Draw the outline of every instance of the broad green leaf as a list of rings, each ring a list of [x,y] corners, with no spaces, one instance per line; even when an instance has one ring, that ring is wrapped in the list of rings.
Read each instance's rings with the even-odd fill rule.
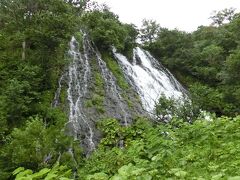
[[[55,179],[58,175],[50,173],[45,177],[45,179],[43,180],[50,180]]]
[[[16,179],[20,178],[21,177],[27,177],[27,176],[32,174],[33,172],[34,171],[28,169],[24,171],[23,171],[18,174],[17,173]]]
[[[25,170],[25,168],[24,167],[20,167],[16,169],[15,169],[12,174],[15,175]]]
[[[43,169],[38,172],[33,174],[32,177],[33,178],[41,178],[47,174],[47,173],[51,171],[50,169],[46,168]]]

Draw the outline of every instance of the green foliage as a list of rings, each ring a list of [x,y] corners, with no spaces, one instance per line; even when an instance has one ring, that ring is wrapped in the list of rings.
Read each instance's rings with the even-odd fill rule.
[[[102,132],[105,136],[106,137],[101,140],[104,145],[108,145],[112,147],[115,147],[120,139],[122,135],[122,129],[123,129],[116,119],[107,119],[103,120],[98,123],[98,127],[100,128]]]
[[[135,42],[137,36],[137,32],[134,26],[133,25],[123,24],[118,20],[118,16],[111,12],[108,8],[104,7],[104,8],[100,10],[96,10],[89,12],[85,13],[83,17],[81,18],[82,26],[89,32],[90,36],[98,48],[102,50],[108,50],[113,46],[122,51],[128,51],[130,50],[126,48],[132,47]]]
[[[82,46],[83,38],[83,34],[80,32],[75,32],[74,36],[79,44],[79,50],[83,51],[83,44]]]
[[[225,79],[226,83],[231,84],[240,84],[235,80],[240,79],[240,76],[238,71],[240,67],[240,49],[236,49],[236,50],[232,52],[226,60],[225,65],[225,74],[224,81]]]
[[[130,163],[131,158],[134,158],[136,154],[135,155],[136,150],[142,150],[142,146],[140,142],[136,142],[129,153],[130,154],[126,154],[124,150],[118,148],[115,146],[120,146],[120,144],[123,143],[121,146],[128,147],[132,144],[134,139],[140,140],[145,131],[150,128],[150,122],[144,119],[140,118],[131,126],[121,126],[116,119],[104,119],[99,121],[98,128],[100,128],[102,132],[104,137],[103,137],[99,146],[98,150],[91,155],[85,162],[83,167],[79,169],[79,173],[80,177],[87,177],[88,174],[92,174],[100,172],[107,174],[112,174],[116,173],[119,168],[125,164]]]
[[[172,118],[176,118],[181,119],[186,122],[192,122],[196,120],[200,115],[200,111],[198,106],[195,102],[191,101],[188,97],[180,99],[168,98],[163,94],[162,94],[158,101],[158,102],[155,106],[156,117],[156,121],[161,122],[169,122]]]
[[[94,94],[91,101],[93,106],[95,106],[98,112],[104,113],[105,111],[103,107],[104,98],[105,97],[97,94]]]
[[[239,145],[238,141],[240,134],[239,128],[240,116],[232,119],[223,117],[210,120],[212,121],[200,120],[195,121],[191,124],[174,119],[169,125],[161,124],[153,125],[145,120],[139,120],[134,122],[132,127],[129,127],[132,133],[128,134],[128,140],[123,141],[128,143],[123,150],[115,147],[110,148],[110,146],[102,141],[100,147],[91,157],[87,159],[84,166],[80,167],[79,172],[80,179],[96,179],[98,175],[103,179],[190,179],[220,179],[237,178],[240,173],[238,169],[239,163]],[[109,119],[104,122],[104,137],[110,140],[114,135],[116,139],[120,136],[115,132],[119,132],[121,128],[115,120]]]
[[[55,91],[58,78],[61,73],[63,68],[67,63],[65,56],[69,40],[76,28],[78,18],[75,13],[72,4],[66,3],[62,0],[54,0],[50,2],[45,0],[28,1],[18,0],[10,1],[4,0],[0,2],[0,57],[1,61],[0,66],[0,97],[1,101],[0,114],[1,126],[0,141],[2,146],[6,141],[6,136],[16,127],[22,126],[29,117],[37,115],[43,116],[47,122],[55,123],[55,120],[60,117],[49,108]]]
[[[78,41],[82,41],[82,33],[73,33],[81,28],[88,33],[100,51],[105,52],[103,58],[116,78],[118,85],[123,91],[123,96],[130,106],[134,106],[128,95],[129,87],[117,62],[112,59],[109,50],[114,46],[128,57],[132,57],[132,49],[136,44],[135,40],[139,33],[134,25],[120,23],[116,15],[107,8],[95,9],[85,12],[84,9],[88,7],[89,0],[74,1],[70,0],[10,0],[1,0],[0,5],[0,153],[0,179],[9,179],[11,175],[18,179],[68,179],[73,177],[72,169],[78,169],[79,178],[84,179],[208,179],[239,179],[240,153],[239,141],[240,135],[239,127],[240,123],[240,117],[230,118],[223,117],[219,118],[212,117],[201,120],[197,119],[199,107],[212,113],[216,113],[217,116],[226,115],[232,116],[239,115],[240,99],[239,67],[240,52],[239,48],[240,36],[239,30],[240,24],[240,15],[234,13],[233,9],[222,11],[211,18],[220,26],[199,27],[197,31],[189,33],[161,28],[155,21],[145,21],[144,26],[141,30],[145,47],[151,51],[165,65],[192,91],[192,100],[186,100],[180,103],[164,97],[160,98],[156,108],[159,122],[154,124],[143,118],[136,118],[131,126],[121,126],[116,119],[106,119],[99,122],[97,126],[102,132],[103,137],[97,149],[90,157],[83,159],[83,155],[78,142],[74,141],[64,133],[64,126],[67,118],[64,105],[58,108],[50,107],[59,76],[69,62],[65,55],[71,35],[75,35]],[[84,102],[87,107],[94,107],[98,113],[104,113],[104,81],[96,65],[93,69],[93,86],[91,90],[92,97]],[[168,124],[160,122],[170,115],[172,119]],[[66,94],[61,93],[61,102],[65,101]]]
[[[36,66],[32,66],[28,64],[22,64],[17,67],[16,66],[15,64],[14,67],[18,69],[16,71],[13,75],[6,77],[5,81],[4,90],[0,87],[1,92],[4,104],[3,104],[2,108],[2,112],[4,112],[4,110],[7,115],[5,117],[8,124],[11,128],[14,124],[16,125],[20,124],[24,117],[28,116],[34,109],[30,107],[34,104],[34,101],[38,101],[39,92],[37,92],[37,89],[40,82],[39,73],[39,68]],[[8,67],[6,67],[5,71]],[[18,119],[18,121],[15,120]]]
[[[85,106],[89,108],[94,107],[95,107],[98,112],[103,113],[105,112],[104,106],[105,94],[104,80],[100,73],[99,74],[98,69],[96,64],[96,60],[94,59],[92,59],[93,70],[94,74],[94,79],[93,86],[91,91],[92,95],[91,99],[85,101]]]
[[[201,109],[216,113],[218,116],[225,115],[234,117],[234,116],[239,114],[239,79],[239,46],[240,38],[239,40],[240,15],[234,13],[234,9],[226,9],[215,14],[212,18],[217,26],[201,26],[195,31],[191,33],[182,32],[177,30],[171,30],[160,28],[153,42],[145,44],[145,48],[149,50],[166,66],[171,70],[184,85],[190,88],[196,99],[199,103]]]
[[[49,125],[38,117],[30,118],[30,119],[23,128],[15,128],[9,136],[7,142],[1,151],[0,165],[4,165],[7,167],[15,168],[20,165],[24,167],[29,168],[36,170],[40,167],[45,167],[51,165],[67,151],[69,147],[71,147],[72,141],[70,137],[66,136],[62,127],[62,122],[61,121],[54,125]],[[9,171],[6,168],[5,171]],[[78,150],[76,147],[74,149]]]
[[[124,27],[128,33],[128,34],[125,38],[125,46],[123,50],[121,51],[128,59],[132,59],[133,55],[133,48],[137,47],[136,46],[136,40],[138,36],[139,32],[140,31],[138,31],[136,26],[132,24],[123,24]]]
[[[211,23],[214,25],[219,25],[217,26],[223,25],[223,24],[228,22],[232,20],[234,16],[235,12],[235,10],[236,9],[232,8],[227,9],[227,8],[223,10],[218,12],[214,11],[214,15],[209,18],[211,18],[213,22]]]
[[[130,178],[131,179],[135,179],[137,176],[137,179],[144,180],[150,180],[152,179],[151,172],[147,172],[149,171],[145,168],[140,168],[135,166],[130,163],[130,164],[123,166],[118,170],[118,174],[115,175],[110,179],[115,180],[121,179],[126,180]]]
[[[3,0],[0,3],[0,57],[1,61],[0,66],[0,131],[0,175],[1,179],[8,179],[10,171],[19,166],[36,170],[40,167],[52,165],[60,154],[64,154],[71,145],[72,140],[64,134],[64,125],[67,119],[66,115],[63,111],[63,107],[54,109],[50,107],[56,87],[58,79],[64,68],[68,63],[65,54],[68,47],[68,42],[78,27],[78,16],[80,9],[83,10],[84,6],[78,6],[78,13],[76,8],[71,2],[67,2],[63,0],[54,0],[50,1],[44,0],[28,1],[22,0],[15,0],[11,1]],[[52,157],[46,162],[43,160],[48,157]],[[80,3],[88,2],[84,0]]]
[[[116,61],[116,60],[113,59],[110,54],[105,53],[104,55],[103,53],[103,58],[107,65],[107,66],[111,71],[116,78],[117,82],[117,83],[121,89],[122,88],[123,90],[127,90],[129,88],[129,84],[126,81],[123,73],[121,69]]]
[[[14,175],[16,180],[38,180],[36,179],[52,180],[56,179],[63,180],[70,180],[72,174],[71,170],[67,168],[67,166],[60,165],[58,161],[51,169],[47,168],[41,169],[39,172],[33,173],[32,170],[26,169],[22,167],[20,167],[15,170],[14,170],[12,174]]]
[[[216,113],[218,115],[225,111],[224,108],[227,107],[227,103],[223,104],[223,97],[224,99],[223,93],[222,93],[215,89],[205,85],[197,83],[194,84],[190,86],[190,90],[192,93],[192,95],[197,104],[203,109],[207,109],[208,111],[212,113]]]
[[[148,20],[144,19],[142,22],[142,28],[140,29],[141,35],[140,37],[142,42],[146,45],[147,45],[154,42],[156,39],[158,33],[160,29],[160,25],[159,24],[158,25],[156,21],[152,20]]]

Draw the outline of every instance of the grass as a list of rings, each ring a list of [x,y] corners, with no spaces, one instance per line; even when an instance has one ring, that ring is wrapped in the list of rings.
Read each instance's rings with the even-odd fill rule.
[[[92,64],[93,69],[94,79],[92,93],[92,98],[89,100],[85,101],[85,107],[89,108],[94,107],[100,113],[104,113],[105,111],[104,107],[105,93],[104,88],[105,90],[104,80],[101,75],[98,71],[95,58],[94,60],[93,58],[91,62],[94,64]]]
[[[107,66],[116,78],[117,82],[117,83],[121,89],[125,90],[129,89],[129,85],[126,81],[123,73],[117,62],[108,54],[107,53],[103,53],[103,58],[107,65]]]

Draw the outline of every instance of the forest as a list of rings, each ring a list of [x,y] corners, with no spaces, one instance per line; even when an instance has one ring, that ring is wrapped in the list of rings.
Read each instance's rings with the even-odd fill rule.
[[[136,180],[167,179],[224,179],[235,180],[240,179],[240,72],[240,14],[235,12],[233,8],[227,9],[217,12],[211,17],[212,23],[208,26],[199,26],[195,32],[185,32],[176,29],[172,30],[162,27],[154,20],[143,20],[142,27],[138,28],[133,24],[127,24],[120,22],[118,15],[114,13],[105,5],[101,5],[89,0],[0,0],[0,179],[34,180],[41,179],[52,180],[56,179],[117,180],[131,179]],[[116,78],[118,85],[123,91],[123,95],[128,101],[129,107],[134,106],[137,97],[126,98],[131,95],[129,85],[125,80],[120,68],[112,56],[112,46],[131,60],[133,55],[133,48],[138,46],[148,51],[175,76],[188,92],[189,98],[182,102],[163,96],[155,103],[155,116],[135,116],[130,126],[123,126],[116,118],[103,116],[104,110],[104,84],[103,77],[98,73],[94,73],[94,86],[91,90],[94,94],[86,103],[86,107],[94,107],[100,120],[95,125],[101,135],[101,139],[96,148],[91,154],[86,154],[78,139],[68,134],[66,126],[68,119],[67,95],[63,92],[60,96],[62,104],[56,107],[52,104],[58,87],[59,78],[71,62],[67,54],[70,41],[73,35],[80,43],[84,38],[85,31],[101,54],[108,67]],[[85,46],[79,45],[79,51],[84,50]],[[171,121],[166,120],[165,116],[171,116]],[[118,142],[124,142],[121,147]]]

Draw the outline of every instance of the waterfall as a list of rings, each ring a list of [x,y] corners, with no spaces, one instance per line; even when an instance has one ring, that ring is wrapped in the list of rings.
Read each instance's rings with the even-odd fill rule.
[[[184,88],[181,85],[173,76],[170,72],[166,69],[153,57],[146,51],[142,49],[138,47],[133,50],[133,61],[131,64],[126,57],[119,53],[118,54],[114,48],[113,53],[124,73],[126,78],[129,82],[135,89],[141,98],[142,104],[145,110],[150,113],[153,113],[155,105],[161,95],[161,94],[165,94],[168,98],[172,97],[178,99],[184,96],[185,92]]]
[[[73,36],[71,40],[68,54],[71,60],[67,70],[60,78],[58,83],[58,87],[52,105],[54,108],[60,103],[59,99],[62,87],[62,83],[66,82],[64,87],[67,86],[67,99],[69,110],[69,120],[67,124],[70,134],[74,136],[74,138],[79,140],[87,156],[94,150],[101,137],[100,133],[96,128],[96,122],[102,118],[115,118],[119,120],[122,125],[126,126],[130,124],[132,119],[137,116],[144,116],[146,115],[145,111],[152,113],[155,105],[162,93],[169,97],[180,98],[185,94],[184,89],[168,70],[166,69],[146,51],[136,47],[133,51],[133,63],[129,62],[126,57],[119,53],[113,51],[115,57],[127,81],[130,85],[130,87],[127,91],[120,88],[114,75],[108,68],[106,63],[91,40],[90,41],[87,35],[83,33],[82,51],[79,50],[79,44]],[[102,105],[105,111],[103,112],[98,112],[95,106],[87,107],[85,102],[91,101],[95,93],[94,86],[94,81],[95,73],[100,73],[104,83],[104,99]],[[124,142],[122,139],[118,144],[120,147],[124,147]],[[131,109],[127,101],[127,100],[133,103]],[[141,102],[135,97],[140,96]]]
[[[91,97],[90,91],[90,87],[92,82],[93,74],[91,68],[90,61],[96,60],[99,72],[100,72],[104,80],[105,88],[105,94],[104,107],[110,109],[116,109],[110,112],[106,112],[105,117],[111,117],[119,119],[123,125],[127,126],[129,123],[129,118],[130,116],[127,110],[128,106],[124,102],[123,98],[121,94],[121,90],[117,84],[116,79],[112,73],[109,69],[94,45],[88,38],[86,34],[83,34],[83,52],[79,52],[79,44],[73,36],[70,43],[70,48],[68,53],[72,61],[71,62],[68,68],[67,77],[67,87],[68,85],[67,93],[67,97],[69,105],[69,120],[68,125],[72,134],[76,138],[74,139],[79,139],[85,150],[87,155],[93,151],[96,148],[97,138],[95,126],[97,115],[94,115],[96,112],[86,108],[84,105],[84,103],[87,97]],[[62,78],[60,78],[59,83],[59,87],[57,91],[55,96],[59,96],[59,93],[61,89],[61,84]]]
[[[72,59],[72,61],[68,69],[68,85],[67,96],[69,103],[69,122],[72,126],[73,134],[76,138],[80,138],[77,136],[83,136],[82,143],[87,146],[87,151],[92,152],[95,148],[95,144],[93,140],[94,134],[92,127],[93,126],[86,116],[83,106],[84,99],[88,92],[88,88],[89,80],[91,75],[91,71],[87,56],[87,52],[84,52],[84,56],[79,52],[79,48],[76,40],[73,36],[70,43],[70,47],[69,54]]]

